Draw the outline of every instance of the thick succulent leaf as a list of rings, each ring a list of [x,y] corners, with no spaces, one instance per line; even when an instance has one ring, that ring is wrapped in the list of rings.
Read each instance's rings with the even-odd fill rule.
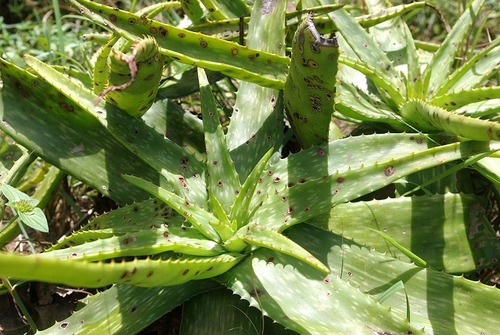
[[[164,226],[175,227],[181,227],[185,220],[184,218],[155,198],[131,204],[101,215],[90,222],[79,230],[68,236],[64,236],[55,244],[50,247],[46,251],[61,249],[79,245],[99,239],[103,239],[114,236],[118,236],[147,229],[156,229]]]
[[[335,96],[336,76],[338,67],[339,47],[338,42],[335,36],[327,39],[321,36],[318,32],[311,16],[308,14],[297,28],[292,43],[291,63],[289,73],[285,82],[284,99],[288,120],[297,140],[302,148],[307,148],[313,145],[318,145],[328,141],[331,128],[331,120],[335,102]]]
[[[493,87],[484,87],[472,89],[467,89],[459,91],[452,92],[441,96],[437,96],[433,98],[430,102],[432,104],[447,110],[453,110],[457,113],[456,109],[469,104],[477,102],[487,102],[490,100],[496,100],[492,98],[500,96],[500,86],[495,86]]]
[[[146,198],[148,194],[137,188],[124,184],[120,174],[125,173],[138,174],[151,180],[161,180],[160,175],[111,136],[97,119],[81,110],[74,101],[63,96],[52,86],[42,79],[30,73],[0,59],[0,67],[3,83],[2,95],[3,105],[0,127],[20,144],[34,151],[46,161],[74,176],[118,202],[124,203]]]
[[[195,227],[184,227],[180,228],[174,227],[162,227],[158,228],[138,231],[117,236],[104,237],[75,246],[42,253],[40,256],[64,259],[92,261],[123,257],[133,257],[153,255],[169,251],[173,251],[180,254],[196,256],[213,256],[222,254],[225,250],[216,243],[206,239]]]
[[[499,71],[498,60],[500,57],[500,38],[497,38],[496,40],[475,55],[452,74],[440,88],[436,95],[440,95],[452,92],[471,89],[483,84],[486,79],[487,79],[495,73]]]
[[[173,101],[168,98],[163,100],[157,100],[142,118],[149,127],[154,128],[157,132],[171,140],[201,161],[205,160],[205,146],[203,132],[203,125],[200,119],[194,115],[186,112],[183,108]],[[180,167],[185,170],[184,166]]]
[[[223,40],[152,20],[144,19],[134,14],[98,4],[87,0],[69,0],[73,5],[79,9],[81,13],[88,16],[94,20],[109,27],[126,38],[133,40],[144,35],[150,35],[156,38],[161,49],[161,53],[183,63],[194,65],[221,72],[239,79],[253,82],[265,86],[279,89],[283,87],[283,80],[288,67],[288,59],[261,50],[251,49],[232,42]]]
[[[200,67],[198,71],[199,76],[201,109],[203,114],[203,118],[206,150],[207,152],[207,170],[208,190],[211,198],[215,197],[222,207],[225,213],[229,213],[237,194],[240,192],[240,186],[239,177],[235,169],[235,166],[230,155],[223,130],[220,123],[218,110],[215,99],[211,90],[205,72]]]
[[[240,182],[243,183],[254,167],[270,148],[278,149],[282,145],[284,123],[283,122],[283,103],[280,92],[276,89],[268,88],[250,82],[241,82],[237,93],[237,97],[227,132],[227,142],[240,177]],[[274,2],[257,0],[253,7],[247,35],[248,46],[252,48],[283,56],[285,55],[285,1]]]
[[[403,96],[404,84],[399,84],[399,86],[393,86],[395,85],[386,79],[381,73],[383,70],[379,68],[378,64],[373,62],[367,63],[352,58],[345,55],[340,55],[339,62],[356,70],[363,74],[376,84],[377,88],[382,89],[393,99],[396,104],[401,104],[404,100]]]
[[[491,116],[493,121],[498,121],[500,114],[500,98],[495,99],[491,99],[475,103],[471,103],[454,110],[455,113],[461,115],[466,115],[476,117]]]
[[[447,78],[450,73],[452,65],[455,60],[455,55],[458,49],[458,47],[468,36],[469,31],[472,25],[477,19],[479,11],[485,0],[473,0],[468,7],[463,13],[455,24],[452,29],[447,35],[444,41],[441,45],[424,71],[424,91],[427,92],[427,95],[432,96],[439,91],[441,86],[446,83]]]
[[[205,198],[205,185],[199,175],[203,169],[202,163],[177,145],[152,129],[140,119],[132,117],[115,107],[102,101],[96,106],[96,96],[89,90],[84,88],[60,73],[35,58],[26,56],[26,61],[35,71],[64,95],[72,100],[75,105],[79,106],[87,113],[101,122],[115,138],[137,156],[163,175],[169,182],[169,186],[177,193],[183,195],[191,193],[191,201],[199,203],[203,202]],[[186,174],[186,178],[181,176]]]
[[[157,199],[155,198],[130,204],[99,216],[84,226],[80,231],[85,230],[96,230],[111,229],[114,233],[118,234],[150,228],[157,228],[164,224],[171,226],[180,226],[185,221],[176,212]]]
[[[206,237],[214,241],[219,242],[221,238],[217,232],[218,224],[218,219],[213,214],[181,197],[139,177],[131,176],[123,176],[124,179],[137,186],[143,189],[149,193],[167,204],[186,219],[190,223],[195,227]]]
[[[396,260],[389,256],[365,249],[342,237],[307,225],[300,225],[288,230],[289,236],[308,250],[314,250],[318,259],[327,261],[332,271],[326,278],[319,272],[314,272],[292,258],[266,249],[260,249],[242,263],[220,277],[231,289],[279,323],[302,334],[363,334],[384,333],[407,334],[408,329],[414,334],[446,334],[495,333],[500,324],[496,314],[499,307],[500,291],[491,287],[433,270],[418,267],[413,264]],[[397,291],[381,305],[375,302],[379,295],[392,287],[394,283],[401,280],[404,285],[404,291]],[[410,316],[409,325],[405,320],[408,312]],[[303,306],[315,306],[310,311]],[[408,311],[406,302],[410,302]]]
[[[375,80],[380,84],[379,87],[384,89],[396,103],[402,102],[405,91],[405,85],[399,77],[392,63],[387,56],[378,46],[370,35],[359,26],[344,9],[341,9],[329,14],[330,18],[334,20],[340,32],[360,60],[351,60],[341,55],[339,61],[349,66],[357,65],[357,71],[365,70],[365,75],[370,75],[370,79]]]
[[[201,1],[212,17],[217,20],[229,18],[235,18],[247,16],[249,15],[249,10],[244,0],[201,0]]]
[[[368,228],[376,229],[384,232],[394,238],[399,243],[428,262],[432,267],[443,270],[449,273],[461,273],[473,271],[492,265],[500,246],[500,242],[495,240],[486,226],[488,222],[484,216],[486,205],[483,198],[471,195],[448,193],[444,195],[392,198],[365,202],[356,202],[336,205],[329,213],[310,219],[308,223],[330,231],[361,244],[404,260],[400,253]]]
[[[452,111],[448,111],[439,107],[427,103],[421,100],[410,100],[402,106],[400,111],[402,117],[422,131],[427,131],[444,130],[456,135],[468,138],[477,141],[500,140],[500,123],[471,117],[463,115],[458,115]]]
[[[474,142],[454,143],[435,147],[434,142],[425,140],[421,135],[408,135],[404,134],[392,135],[388,134],[333,141],[327,146],[313,148],[296,155],[292,155],[269,169],[264,175],[262,184],[257,188],[255,199],[264,199],[263,193],[268,192],[264,202],[251,219],[253,223],[261,224],[280,231],[287,227],[326,212],[334,205],[354,199],[378,189],[414,172],[479,153],[492,150],[487,142]],[[351,149],[356,141],[359,145],[355,151]],[[366,156],[361,155],[368,150],[372,152]],[[383,144],[389,138],[392,142]],[[369,148],[363,149],[366,144]]]
[[[329,273],[329,269],[307,251],[285,236],[265,226],[250,224],[243,227],[230,239],[223,244],[225,248],[231,251],[239,252],[246,248],[249,245],[267,248],[291,256],[300,260],[325,273]]]
[[[337,86],[338,98],[335,107],[336,112],[334,116],[341,118],[349,117],[348,118],[360,121],[379,122],[385,123],[396,127],[400,127],[402,122],[402,118],[391,110],[386,104],[372,95],[370,95],[349,82],[344,80],[346,77],[346,73],[341,68],[339,71],[340,80]]]
[[[252,197],[258,184],[263,171],[272,155],[274,149],[270,149],[260,160],[246,179],[243,185],[242,185],[240,193],[237,196],[231,209],[229,216],[231,219],[236,221],[238,229],[247,224],[248,219],[251,215],[254,208],[250,208]]]
[[[181,334],[230,334],[261,335],[265,334],[280,335],[294,335],[296,333],[278,324],[271,319],[263,316],[259,310],[250,306],[246,301],[242,300],[236,295],[232,294],[230,290],[224,288],[205,292],[195,297],[184,303],[182,309]]]
[[[193,280],[214,277],[227,271],[241,260],[241,255],[228,253],[212,257],[184,257],[176,259],[137,259],[129,261],[105,263],[101,262],[95,263],[84,261],[77,262],[55,258],[47,258],[40,255],[23,256],[18,254],[2,252],[0,256],[0,276],[23,280],[39,281],[62,284],[75,287],[81,287],[98,288],[117,283],[125,283],[145,287],[178,285]]]
[[[202,281],[190,282],[180,285],[169,287],[144,288],[130,285],[118,284],[103,292],[98,293],[85,299],[86,304],[63,321],[57,322],[49,328],[36,333],[36,335],[59,335],[74,334],[82,335],[86,334],[117,335],[126,335],[135,334],[152,323],[163,315],[190,298],[204,291],[210,290],[217,286],[213,281],[206,280]]]
[[[283,254],[265,249],[260,249],[239,265],[219,278],[230,288],[244,299],[249,301],[251,306],[257,307],[266,315],[288,328],[301,334],[364,334],[383,333],[406,334],[410,332],[414,334],[423,334],[420,330],[408,323],[404,318],[394,315],[390,309],[378,303],[375,298],[363,292],[337,276],[326,276],[322,272],[312,271],[304,264]],[[328,233],[317,231],[326,237],[319,238],[325,244],[321,251],[332,246],[332,242],[327,239]],[[318,242],[318,238],[312,234],[306,234],[309,239]],[[320,257],[326,260],[328,252],[323,252]],[[334,260],[340,262],[339,258]]]
[[[404,27],[406,25],[401,18],[398,16],[380,23],[368,29],[369,33],[381,50],[385,52],[387,56],[391,61],[397,70],[403,70],[403,73],[406,73],[406,65],[408,64],[407,55],[407,40]],[[388,8],[388,1],[382,0],[367,0],[366,5],[369,12],[374,14],[386,11]]]

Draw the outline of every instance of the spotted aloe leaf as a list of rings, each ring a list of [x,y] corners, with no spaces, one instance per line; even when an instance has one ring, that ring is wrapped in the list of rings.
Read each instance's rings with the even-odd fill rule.
[[[207,155],[208,188],[211,199],[217,199],[225,213],[229,213],[237,194],[240,192],[240,184],[238,175],[228,149],[225,136],[219,118],[219,112],[205,73],[200,67],[198,71],[200,87],[200,98],[202,106],[205,140]]]
[[[103,194],[109,196],[119,202],[124,203],[146,198],[148,194],[137,188],[124,185],[120,173],[136,173],[152,180],[158,180],[161,175],[129,151],[108,132],[102,124],[91,115],[83,112],[74,100],[61,95],[57,89],[38,76],[0,59],[0,69],[3,82],[2,95],[3,105],[0,109],[1,119],[0,128],[22,145],[29,148],[49,162],[99,190]],[[37,117],[31,117],[35,112]],[[48,129],[42,132],[38,129]],[[92,165],[92,169],[85,168]]]
[[[423,131],[429,131],[442,129],[461,136],[479,141],[500,140],[500,123],[456,114],[456,113],[432,105],[420,100],[410,100],[401,107],[401,115],[406,119]]]
[[[344,334],[348,333],[365,334],[381,333],[424,334],[420,329],[378,302],[374,297],[362,291],[337,275],[325,276],[323,272],[306,270],[305,265],[290,257],[267,249],[260,249],[234,269],[222,275],[220,279],[234,291],[253,306],[259,308],[264,314],[288,328],[301,334],[330,334],[335,333]],[[323,243],[322,253],[317,255],[320,259],[334,263],[342,264],[342,256],[331,258],[326,250],[332,247],[337,247],[328,238],[331,234],[325,232],[315,231],[320,235],[307,234],[308,229],[304,229],[304,238],[311,239],[309,246]],[[333,311],[342,305],[342,312],[341,316]],[[309,311],[303,306],[315,306],[313,311]],[[303,240],[299,237],[300,244],[304,245]]]
[[[284,112],[282,95],[278,89],[269,88],[250,82],[241,82],[238,91],[226,138],[231,155],[240,178],[240,183],[246,182],[248,176],[264,155],[273,147],[277,152],[283,143],[284,124],[283,119]],[[281,56],[285,56],[285,20],[286,4],[283,0],[275,2],[258,0],[253,6],[246,39],[248,47],[261,50]]]
[[[455,61],[455,55],[457,51],[457,46],[461,44],[468,36],[469,30],[473,24],[478,15],[479,11],[485,0],[473,0],[469,5],[446,37],[445,41],[441,45],[429,64],[426,68],[423,74],[424,78],[424,91],[429,95],[434,95],[439,92],[442,85],[446,85],[447,78],[450,74],[453,62]]]
[[[130,261],[115,263],[81,261],[73,262],[56,258],[48,258],[38,255],[23,256],[11,253],[0,253],[0,261],[1,275],[16,279],[25,279],[56,283],[77,287],[92,287],[96,288],[118,283],[124,283],[147,287],[158,286],[167,286],[178,285],[192,280],[210,278],[225,272],[242,260],[240,255],[228,253],[212,257],[195,257],[169,258],[173,256],[166,255],[167,259],[137,259]],[[59,274],[54,277],[54,273]]]
[[[143,189],[153,195],[167,204],[186,219],[190,223],[200,231],[206,238],[218,242],[222,239],[216,230],[221,229],[221,235],[225,236],[230,228],[220,224],[219,220],[214,215],[203,208],[191,203],[187,200],[152,183],[140,178],[132,176],[123,176],[127,181]]]
[[[338,43],[336,37],[325,39],[318,32],[311,17],[307,16],[299,26],[294,36],[292,44],[292,55],[291,64],[284,90],[284,99],[288,117],[297,139],[303,148],[328,142],[331,125],[331,120],[334,108],[335,90],[337,67],[337,61],[339,56]]]
[[[152,20],[146,19],[131,13],[105,6],[86,0],[69,0],[73,5],[79,9],[81,13],[87,15],[97,22],[104,24],[128,39],[133,40],[143,35],[150,35],[156,38],[162,54],[184,63],[203,67],[207,69],[219,71],[239,79],[250,81],[269,87],[279,88],[283,87],[283,81],[288,65],[288,59],[264,51],[252,49],[237,44],[212,37]]]
[[[426,139],[421,135],[399,134],[374,135],[373,136],[342,139],[330,142],[328,146],[316,147],[288,157],[269,168],[257,190],[262,195],[256,195],[254,200],[263,202],[249,222],[264,224],[268,227],[280,231],[292,225],[306,220],[329,210],[333,205],[352,200],[378,189],[414,172],[479,153],[485,153],[498,150],[498,145],[478,142],[453,143],[436,147],[433,141]],[[349,147],[355,143],[356,152],[344,149],[349,142]],[[371,149],[376,142],[380,151],[375,154]],[[264,191],[268,194],[263,196]],[[391,157],[386,159],[380,157]]]
[[[243,227],[230,239],[224,243],[224,247],[229,250],[236,251],[240,251],[244,249],[249,245],[267,248],[293,257],[300,260],[325,273],[331,272],[328,268],[306,250],[285,236],[263,225],[261,226],[253,224],[248,225]]]
[[[205,238],[196,228],[188,227],[176,228],[178,227],[160,227],[162,228],[149,229],[133,232],[122,235],[102,236],[99,231],[95,232],[100,238],[91,241],[87,241],[83,244],[46,252],[40,255],[44,257],[91,261],[102,260],[114,258],[131,256],[133,257],[153,255],[162,253],[168,251],[173,251],[180,254],[195,256],[214,256],[222,254],[226,251],[216,243]],[[90,235],[88,231],[86,235]]]
[[[151,128],[141,120],[133,118],[111,105],[99,102],[96,108],[96,97],[92,92],[45,64],[32,57],[27,56],[26,61],[35,71],[61,93],[73,101],[67,106],[76,113],[84,113],[97,120],[123,145],[162,175],[171,188],[180,194],[192,193],[191,201],[205,202],[205,185],[200,177],[202,169],[201,162],[181,148]],[[186,179],[181,175],[187,175]]]
[[[411,263],[400,261],[360,246],[345,238],[304,224],[289,229],[288,236],[308,250],[314,250],[317,258],[327,261],[332,272],[326,279],[323,273],[303,270],[304,265],[292,258],[266,249],[260,249],[242,263],[223,275],[222,279],[235,292],[274,320],[299,333],[355,333],[359,334],[388,333],[406,333],[410,331],[414,334],[427,333],[494,333],[500,324],[496,314],[500,292],[492,287],[434,270],[421,268]],[[376,301],[378,296],[394,284],[396,278],[402,280],[405,289],[395,293],[382,304]],[[315,306],[314,312],[304,313],[304,305]],[[342,316],[335,317],[338,306],[342,306]],[[407,299],[411,302],[409,311],[406,303]],[[283,291],[283,284],[289,289]],[[408,312],[411,319],[406,320]],[[461,305],[459,301],[468,301]]]
[[[36,335],[63,335],[68,333],[77,334],[91,334],[97,331],[106,334],[135,334],[188,299],[207,290],[215,288],[217,284],[209,280],[204,280],[168,287],[163,286],[151,288],[147,288],[123,284],[117,284],[106,290],[95,294],[81,301],[82,307],[65,319],[44,330],[38,331]]]

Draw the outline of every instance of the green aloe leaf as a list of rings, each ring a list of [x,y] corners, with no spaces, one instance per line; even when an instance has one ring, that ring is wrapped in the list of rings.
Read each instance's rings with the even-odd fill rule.
[[[391,198],[364,202],[356,202],[341,204],[334,207],[326,214],[310,219],[308,223],[317,227],[329,230],[339,235],[375,249],[380,252],[385,252],[397,258],[404,260],[403,255],[367,228],[377,229],[392,236],[399,243],[428,262],[432,267],[443,270],[449,273],[461,273],[475,271],[484,267],[491,266],[494,261],[496,250],[500,247],[499,242],[493,239],[488,232],[487,221],[484,216],[486,204],[482,198],[472,195],[447,193],[443,195]]]
[[[172,227],[170,228],[161,228],[151,229],[133,232],[118,236],[104,236],[98,239],[86,242],[77,246],[69,246],[68,248],[49,251],[41,254],[42,257],[58,258],[65,259],[92,261],[123,257],[133,257],[153,255],[169,251],[173,251],[177,253],[195,256],[214,256],[222,254],[225,250],[216,243],[205,238],[196,228],[190,227],[184,227],[180,228]],[[96,235],[100,236],[98,231]]]
[[[124,203],[146,198],[148,194],[141,190],[124,184],[120,173],[140,174],[150,180],[160,180],[160,174],[140,160],[109,134],[102,124],[91,115],[83,112],[73,100],[60,95],[59,91],[41,78],[0,59],[0,69],[3,82],[2,95],[3,105],[0,109],[1,120],[0,128],[18,143],[33,151],[47,161],[74,176],[118,202]],[[47,129],[43,133],[38,129]]]
[[[473,0],[468,7],[460,17],[452,29],[447,35],[445,40],[441,45],[433,57],[430,63],[426,68],[423,75],[425,79],[424,84],[424,90],[428,95],[432,96],[439,92],[442,85],[446,83],[447,78],[450,73],[452,64],[455,60],[455,55],[458,49],[457,46],[461,44],[468,36],[468,32],[478,16],[479,11],[485,0]]]
[[[186,219],[190,223],[195,227],[206,237],[213,241],[220,242],[221,238],[217,232],[217,228],[219,228],[218,219],[213,214],[181,197],[139,177],[125,175],[123,178],[129,182],[143,189],[149,193],[167,204]],[[223,236],[225,234],[225,230],[230,229],[229,227],[219,227],[224,230]]]
[[[163,315],[197,294],[214,288],[218,285],[212,281],[204,280],[168,287],[143,288],[131,285],[117,284],[106,290],[83,300],[84,306],[62,321],[57,322],[47,329],[37,332],[36,335],[64,335],[69,333],[81,335],[102,334],[124,335],[135,334],[145,328]]]
[[[284,116],[284,111],[282,95],[278,89],[264,87],[250,82],[241,82],[237,92],[237,96],[227,133],[226,139],[234,162],[242,183],[246,180],[248,175],[263,156],[272,148],[279,149],[283,142]],[[247,35],[248,47],[261,50],[281,56],[285,56],[285,19],[286,5],[284,1],[273,2],[257,0],[253,7]],[[288,72],[288,65],[285,71]],[[261,12],[261,8],[266,9]]]
[[[325,273],[330,273],[329,269],[306,250],[285,236],[265,226],[260,226],[251,224],[241,228],[233,237],[224,243],[224,247],[229,250],[236,251],[241,251],[249,245],[267,248],[293,257],[300,260],[316,269]]]
[[[340,9],[328,15],[330,18],[336,22],[337,28],[359,59],[353,59],[341,55],[339,59],[340,62],[361,71],[379,84],[381,88],[385,90],[397,104],[402,102],[406,91],[405,86],[388,57],[378,46],[370,35],[359,26],[344,9]]]
[[[71,0],[69,1],[83,13],[96,21],[113,29],[125,38],[133,40],[143,35],[150,35],[155,37],[161,49],[161,53],[183,63],[194,65],[217,71],[236,78],[253,82],[268,87],[280,89],[283,85],[283,81],[288,65],[288,59],[260,50],[251,49],[237,44],[212,37],[152,20],[145,20],[134,14],[98,4],[87,0]]]
[[[425,131],[444,130],[457,135],[478,141],[500,140],[500,123],[457,114],[452,111],[448,111],[439,107],[427,103],[421,100],[410,100],[401,107],[401,116],[424,132]]]
[[[225,213],[229,213],[237,194],[240,192],[240,186],[239,178],[229,152],[224,133],[219,118],[219,114],[215,99],[211,90],[205,72],[199,67],[200,96],[204,127],[205,141],[207,153],[207,162],[208,186],[210,197],[215,197],[220,204]]]
[[[421,135],[401,134],[385,134],[350,138],[333,141],[328,145],[312,148],[290,156],[269,168],[257,190],[254,201],[256,207],[259,200],[263,202],[249,222],[262,224],[280,231],[291,225],[298,223],[330,210],[333,205],[352,200],[383,187],[405,176],[426,168],[441,165],[446,162],[468,157],[477,153],[495,150],[494,145],[486,142],[475,142],[453,143],[436,147],[433,141],[426,139]],[[343,149],[349,144],[348,148],[357,147],[356,151]],[[378,150],[373,151],[375,144]]]
[[[277,322],[301,334],[320,334],[345,333],[367,334],[380,333],[411,334],[430,333],[438,334],[494,333],[500,325],[496,314],[499,304],[500,292],[495,288],[430,269],[421,268],[413,264],[396,260],[390,256],[360,247],[353,242],[340,236],[305,225],[292,227],[288,232],[291,238],[308,250],[314,250],[317,258],[328,262],[333,273],[325,277],[323,273],[310,271],[305,265],[290,257],[265,249],[260,249],[240,264],[219,278],[235,292]],[[377,302],[380,294],[387,291],[398,281],[402,281],[405,289],[393,293],[383,304]],[[304,309],[304,306],[314,306],[312,310]],[[408,312],[411,318],[407,322]]]
[[[140,119],[132,117],[111,105],[100,102],[97,109],[95,103],[97,98],[91,91],[82,87],[78,84],[35,58],[26,56],[26,61],[34,70],[63,94],[72,100],[74,105],[73,109],[80,107],[87,113],[101,122],[116,139],[134,154],[150,165],[166,179],[172,189],[180,194],[185,194],[191,190],[193,194],[191,201],[203,202],[205,197],[205,184],[199,176],[203,168],[201,162],[180,147],[152,129]],[[181,175],[187,175],[186,179]]]
[[[499,99],[493,99],[491,97],[500,96],[500,86],[496,86],[492,87],[485,87],[461,90],[446,94],[441,96],[437,96],[432,99],[430,103],[436,106],[443,108],[447,110],[453,110],[457,113],[460,113],[456,110],[471,103],[482,102],[489,102],[490,100],[494,101]],[[469,107],[469,110],[475,110]]]
[[[150,287],[159,286],[175,286],[193,280],[213,277],[225,272],[238,263],[241,259],[241,255],[228,253],[212,257],[190,257],[159,259],[138,259],[117,263],[113,262],[109,263],[81,261],[73,262],[56,258],[50,258],[37,255],[23,256],[18,254],[1,252],[0,257],[0,276],[23,280],[43,281],[50,283],[57,283],[75,287],[85,287],[98,288],[117,283],[125,283],[140,286]]]
[[[462,90],[466,90],[477,87],[483,84],[485,80],[492,76],[494,73],[499,71],[498,64],[498,60],[500,56],[500,38],[497,38],[485,48],[476,54],[452,74],[435,94],[436,96],[441,95],[446,95],[446,93],[457,92]]]

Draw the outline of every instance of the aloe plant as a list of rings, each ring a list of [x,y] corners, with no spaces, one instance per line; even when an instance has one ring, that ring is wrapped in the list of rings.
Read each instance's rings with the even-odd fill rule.
[[[113,31],[107,43],[95,57],[94,79],[83,73],[72,76],[33,57],[25,56],[26,69],[0,59],[2,79],[2,130],[40,157],[117,201],[122,207],[100,216],[40,254],[26,256],[0,252],[0,276],[6,281],[32,280],[86,287],[113,286],[82,301],[82,309],[38,334],[73,333],[135,333],[191,297],[183,319],[184,330],[194,333],[216,318],[230,297],[219,289],[207,306],[206,291],[224,286],[249,303],[248,314],[256,333],[298,332],[302,334],[363,333],[493,333],[498,327],[498,290],[454,275],[490,267],[498,257],[498,241],[485,217],[486,198],[463,193],[468,190],[454,181],[464,167],[474,167],[494,184],[500,179],[496,165],[499,143],[492,99],[498,87],[479,88],[483,81],[495,73],[498,57],[496,41],[449,75],[441,68],[452,65],[454,46],[462,41],[483,1],[473,1],[422,73],[410,31],[399,15],[424,5],[420,3],[386,9],[375,1],[367,1],[373,14],[355,19],[339,6],[327,6],[327,2],[304,1],[296,13],[285,13],[285,2],[256,1],[250,9],[244,1],[185,1],[181,5],[192,24],[187,30],[145,16],[153,7],[136,14],[84,0],[70,0],[75,9]],[[186,77],[198,81],[202,121],[187,115],[163,94],[191,83],[155,83],[146,97],[131,87],[156,72],[139,73],[144,65],[138,55],[144,45],[152,54],[152,65],[183,63]],[[229,125],[225,128],[204,67],[241,80]],[[342,137],[331,121],[331,115],[357,122],[381,122],[403,132]],[[234,26],[236,19],[250,13],[245,45],[199,32],[217,31],[220,25]],[[116,52],[130,76],[125,83],[112,80],[112,47],[124,50],[134,42],[130,57]],[[337,30],[338,45],[323,41],[313,21]],[[286,155],[290,132],[286,132],[285,114],[303,150]],[[378,189],[394,187],[389,199],[361,201]],[[243,323],[226,318],[212,332],[221,333]],[[253,307],[288,330],[252,317]],[[330,73],[316,71],[338,59],[341,66]],[[296,18],[310,9],[319,17]],[[206,307],[201,311],[195,308],[199,300]],[[128,108],[135,97],[141,105]],[[284,53],[289,42],[291,61]],[[471,118],[476,109],[483,118]]]

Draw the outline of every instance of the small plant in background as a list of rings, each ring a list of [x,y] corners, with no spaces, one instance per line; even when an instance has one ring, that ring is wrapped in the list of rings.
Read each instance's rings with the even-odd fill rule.
[[[100,216],[39,254],[26,256],[0,252],[0,276],[6,279],[7,291],[14,295],[17,280],[32,280],[90,288],[110,287],[81,301],[77,312],[42,331],[31,321],[31,329],[38,334],[70,333],[136,333],[182,303],[181,333],[220,333],[233,329],[263,333],[340,334],[405,333],[493,333],[497,327],[498,289],[453,275],[480,271],[496,264],[499,243],[486,212],[499,204],[498,136],[498,86],[482,87],[498,70],[498,38],[458,67],[455,63],[456,46],[464,42],[484,1],[473,0],[443,43],[432,53],[421,53],[401,16],[424,7],[423,2],[386,8],[376,1],[366,1],[369,14],[352,18],[346,9],[325,1],[302,1],[287,12],[285,2],[258,0],[251,7],[243,1],[176,1],[125,11],[84,0],[70,0],[72,6],[108,33],[86,37],[104,44],[91,60],[92,71],[50,65],[36,57],[25,55],[26,69],[1,58],[3,131],[53,165],[54,177],[49,172],[33,197],[47,199],[64,171],[116,201],[121,207]],[[238,79],[237,89],[229,79],[219,89],[236,100],[226,128],[220,122],[221,112],[210,85],[223,75]],[[202,121],[181,109],[172,99],[198,91]],[[331,116],[354,124],[371,135],[345,137]],[[7,240],[8,225],[0,231],[0,241]],[[11,175],[17,167],[5,164],[4,171]],[[14,189],[4,185],[4,193],[14,195]],[[178,14],[181,9],[186,16],[180,22]],[[153,19],[161,13],[166,22]],[[483,192],[471,192],[480,184]],[[28,157],[17,158],[26,165]]]

